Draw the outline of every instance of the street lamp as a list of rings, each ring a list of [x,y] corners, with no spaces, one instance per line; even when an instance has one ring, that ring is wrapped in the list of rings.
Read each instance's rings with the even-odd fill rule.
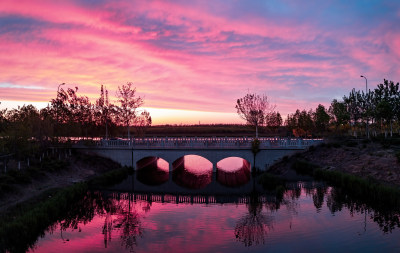
[[[366,123],[366,127],[367,137],[369,140],[369,135],[368,122],[369,118],[368,120],[368,114],[367,116]],[[360,77],[365,79],[366,83],[366,97],[368,92],[367,88],[368,90],[367,85],[367,78],[365,76],[361,75]],[[366,104],[367,108],[366,108],[368,111],[368,104]]]
[[[59,92],[60,86],[65,85],[65,83],[62,83],[58,85],[56,100],[57,101],[56,106],[56,126],[58,126],[58,120],[59,122],[58,118],[59,104],[58,98],[59,96]],[[57,139],[57,143],[58,141],[58,135],[56,135]],[[57,128],[56,129],[57,131]]]

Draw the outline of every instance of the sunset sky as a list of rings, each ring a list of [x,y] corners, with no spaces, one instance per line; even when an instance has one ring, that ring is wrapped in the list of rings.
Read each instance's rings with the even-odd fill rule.
[[[93,102],[99,96],[101,83],[105,85],[114,98],[117,87],[128,82],[133,82],[137,89],[138,94],[145,97],[145,106],[151,112],[153,124],[230,123],[244,123],[237,115],[234,107],[237,99],[249,92],[268,95],[278,111],[284,116],[296,109],[314,109],[320,103],[328,107],[333,98],[339,99],[353,88],[365,90],[365,81],[360,75],[367,76],[369,87],[373,88],[385,78],[396,82],[400,81],[400,1],[352,1],[339,1],[209,0],[139,1],[123,0],[111,1],[97,0],[51,1],[37,0],[0,0],[0,100],[2,108],[32,103],[39,107],[45,106],[56,94],[58,84],[66,82],[66,87],[79,87],[79,94],[89,96]]]

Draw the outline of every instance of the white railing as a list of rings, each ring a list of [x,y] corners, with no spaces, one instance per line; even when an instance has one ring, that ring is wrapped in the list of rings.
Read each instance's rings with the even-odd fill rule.
[[[124,147],[146,149],[179,149],[183,148],[188,149],[212,149],[216,148],[221,149],[248,149],[252,147],[253,138],[245,137],[149,137],[144,138],[122,139],[108,139],[110,140],[103,139],[97,142],[97,146],[108,147]],[[260,142],[260,149],[304,149],[310,146],[323,142],[323,139],[282,138],[272,138],[262,137],[258,139]]]

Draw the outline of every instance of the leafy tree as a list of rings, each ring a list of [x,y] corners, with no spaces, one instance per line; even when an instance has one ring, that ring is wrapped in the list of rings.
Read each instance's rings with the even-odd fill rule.
[[[315,111],[315,112],[313,116],[314,123],[317,131],[321,133],[326,131],[327,130],[329,125],[330,117],[325,108],[323,105],[319,104]]]
[[[346,106],[346,108],[350,117],[351,122],[350,120],[352,126],[353,126],[354,131],[354,135],[356,135],[356,130],[357,124],[359,120],[361,115],[358,97],[359,97],[360,92],[354,89],[350,92],[349,97],[344,96],[343,99],[344,102]]]
[[[101,85],[100,95],[99,99],[96,100],[96,114],[99,125],[103,125],[105,126],[106,140],[108,137],[108,127],[111,122],[112,124],[112,115],[114,111],[116,108],[113,104],[109,103],[108,92],[108,90]]]
[[[118,87],[117,95],[120,105],[117,109],[117,117],[119,122],[123,125],[127,127],[128,138],[130,138],[130,126],[134,125],[137,119],[138,115],[138,108],[143,105],[144,102],[142,97],[136,95],[136,90],[131,82],[130,82],[125,85],[122,85],[122,87]]]
[[[346,124],[349,122],[350,118],[350,116],[347,110],[346,106],[344,102],[340,102],[335,99],[331,102],[331,105],[328,111],[331,116],[332,120],[332,122],[335,126],[336,130],[341,126]]]
[[[275,106],[270,104],[267,96],[262,94],[262,96],[255,94],[248,94],[242,98],[237,99],[237,103],[235,107],[239,116],[243,119],[250,125],[256,127],[256,138],[258,138],[258,126],[262,126],[269,117],[274,112]]]
[[[279,112],[272,112],[266,120],[266,125],[272,129],[275,130],[279,128],[282,124],[282,118]]]
[[[140,114],[137,118],[135,124],[135,126],[137,130],[138,135],[141,136],[144,134],[145,129],[151,125],[152,123],[152,119],[149,112],[145,110],[140,113]]]
[[[388,80],[384,79],[384,83],[377,86],[374,91],[375,97],[375,103],[376,109],[375,111],[377,120],[381,122],[381,127],[385,129],[385,137],[387,134],[387,129],[390,125],[390,131],[391,137],[393,130],[393,121],[398,114],[396,102],[398,102],[399,92],[399,83],[396,84],[392,81],[389,82]]]
[[[289,130],[291,130],[296,137],[303,136],[311,135],[312,132],[314,128],[313,115],[314,114],[312,110],[308,111],[304,110],[300,111],[298,108],[294,114],[289,114],[286,121],[286,125]]]

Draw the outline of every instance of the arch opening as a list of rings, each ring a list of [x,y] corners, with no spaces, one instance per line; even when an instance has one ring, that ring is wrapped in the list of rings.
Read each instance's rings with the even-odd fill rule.
[[[158,157],[146,157],[139,160],[136,164],[136,169],[137,167],[136,174],[137,172],[136,178],[137,176],[138,181],[147,185],[160,185],[168,181],[169,177],[169,163],[163,159]]]
[[[228,157],[221,160],[217,163],[217,181],[222,184],[227,186],[234,187],[246,184],[250,179],[251,170],[251,166],[249,162],[243,158],[237,157]]]
[[[183,187],[191,189],[199,189],[204,187],[211,183],[213,170],[213,164],[207,159],[201,156],[195,155],[186,155],[173,162],[173,167],[172,178],[175,183]]]

